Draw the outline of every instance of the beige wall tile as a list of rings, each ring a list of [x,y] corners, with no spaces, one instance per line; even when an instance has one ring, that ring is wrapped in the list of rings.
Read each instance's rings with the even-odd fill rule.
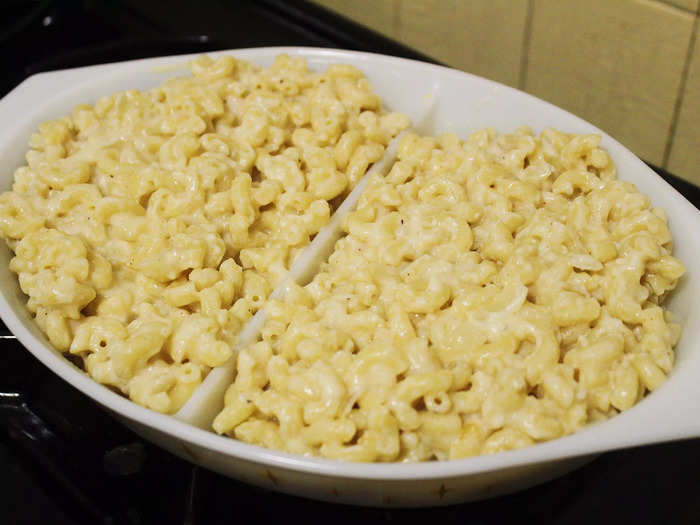
[[[700,186],[700,34],[696,34],[696,39],[684,91],[678,120],[672,144],[670,157],[667,168],[669,172],[684,178]]]
[[[700,4],[700,0],[660,0],[663,2],[689,11],[696,12]]]
[[[453,36],[456,29],[457,0],[402,0],[399,5],[398,16],[398,38],[402,43],[438,60],[448,64],[453,51]]]
[[[585,2],[562,2],[558,0],[535,0],[525,86],[527,90],[566,109],[599,126],[644,159],[657,164],[662,162],[694,20],[693,15],[660,3],[641,0],[589,0]]]
[[[527,0],[460,0],[457,5],[456,28],[453,35],[455,40],[449,64],[475,74],[496,80],[517,87],[522,62],[524,33],[526,28],[527,8]]]
[[[522,49],[527,9],[527,0],[402,0],[399,7],[398,26],[398,37],[401,42],[453,67],[512,85],[517,85],[522,56]]]
[[[397,38],[397,28],[396,23],[398,7],[400,0],[313,0],[313,2],[336,12],[358,23],[366,26],[391,38]]]

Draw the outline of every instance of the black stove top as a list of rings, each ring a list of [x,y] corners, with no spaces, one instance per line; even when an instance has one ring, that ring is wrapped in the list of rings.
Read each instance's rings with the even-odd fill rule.
[[[264,523],[282,518],[341,523],[364,521],[395,522],[418,519],[465,524],[496,524],[513,522],[566,524],[589,523],[659,523],[700,524],[700,439],[608,453],[567,476],[520,493],[481,502],[435,509],[387,510],[332,505],[274,493],[237,482],[192,465],[139,438],[86,397],[54,375],[18,344],[4,326],[0,326],[0,463],[6,480],[0,496],[0,524],[28,523],[75,524],[149,524],[153,523],[218,524],[252,517]],[[220,0],[140,2],[136,0],[50,0],[38,1],[4,0],[0,5],[0,97],[31,74],[41,71],[153,56],[272,45],[300,45],[357,49],[426,60],[426,57],[306,2],[289,0],[229,1]],[[658,169],[654,169],[700,208],[700,189]]]

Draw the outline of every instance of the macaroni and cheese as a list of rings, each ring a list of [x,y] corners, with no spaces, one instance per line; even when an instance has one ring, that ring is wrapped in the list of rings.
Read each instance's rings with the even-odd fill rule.
[[[407,117],[386,111],[359,70],[342,64],[312,73],[303,59],[280,55],[267,70],[227,56],[193,60],[190,77],[175,78],[147,92],[126,91],[74,109],[72,116],[43,124],[31,140],[26,166],[17,169],[12,190],[0,195],[0,233],[15,254],[10,264],[39,326],[57,350],[78,356],[91,377],[151,409],[172,414],[186,402],[210,370],[231,360],[241,327],[262,307],[267,317],[258,339],[235,355],[236,374],[212,429],[244,441],[297,454],[363,462],[446,460],[513,449],[563,436],[628,409],[663,382],[672,367],[680,330],[662,304],[685,270],[674,256],[666,216],[631,184],[617,180],[615,166],[595,135],[573,135],[546,128],[538,137],[527,127],[499,136],[494,130],[479,130],[463,141],[451,134],[429,137],[405,134],[388,175],[372,174],[355,210],[344,217],[343,237],[308,285],[289,284],[283,300],[268,300],[295,260],[394,137],[410,125]]]
[[[355,461],[403,461],[446,460],[513,449],[570,434],[588,423],[605,419],[630,407],[661,384],[672,367],[679,329],[661,303],[685,270],[671,254],[672,241],[663,210],[650,208],[650,201],[631,184],[617,179],[614,165],[596,135],[571,135],[548,128],[538,136],[524,128],[499,136],[492,130],[477,131],[463,142],[449,133],[436,138],[407,135],[400,144],[398,159],[386,177],[373,176],[356,209],[344,221],[345,236],[315,278],[306,287],[292,285],[283,301],[270,301],[266,307],[267,320],[259,340],[238,353],[236,381],[227,389],[224,408],[214,420],[214,430],[247,442],[299,454]]]
[[[261,306],[299,252],[328,221],[335,205],[382,155],[389,140],[409,124],[406,116],[386,112],[359,69],[339,64],[319,73],[310,71],[303,59],[280,55],[267,70],[226,55],[216,60],[204,56],[191,63],[192,76],[172,79],[147,92],[127,91],[100,99],[94,106],[77,106],[71,116],[43,124],[31,139],[26,166],[17,169],[12,190],[0,195],[0,234],[16,254],[10,263],[39,326],[58,350],[81,357],[85,369],[94,379],[129,396],[134,401],[160,412],[173,413],[185,402],[210,369],[229,360],[240,328]]]

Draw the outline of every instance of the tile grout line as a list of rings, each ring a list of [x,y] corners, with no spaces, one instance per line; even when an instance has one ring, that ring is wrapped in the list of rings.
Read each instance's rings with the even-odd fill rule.
[[[518,89],[525,91],[527,76],[527,71],[529,64],[529,56],[531,40],[533,15],[534,13],[534,0],[527,0],[526,10],[525,25],[523,35],[521,50],[522,53],[520,63],[520,69],[518,79]]]
[[[682,6],[672,3],[668,0],[637,0],[640,1],[645,2],[648,4],[660,4],[664,7],[673,10],[687,14],[694,15],[700,8],[700,3],[697,9],[693,9]]]
[[[671,122],[668,132],[662,162],[662,168],[667,169],[676,133],[684,96],[691,63],[696,41],[698,29],[698,21],[700,17],[700,5],[695,16],[689,40],[676,98],[674,105]]]

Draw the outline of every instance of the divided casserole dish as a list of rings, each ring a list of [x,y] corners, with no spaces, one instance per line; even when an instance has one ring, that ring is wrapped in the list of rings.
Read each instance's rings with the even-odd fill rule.
[[[698,296],[696,270],[690,266],[667,305],[683,328],[676,364],[667,382],[642,402],[611,420],[557,440],[514,451],[456,461],[415,464],[352,464],[295,456],[252,446],[206,431],[221,398],[225,378],[234,372],[223,368],[212,373],[186,405],[174,416],[162,415],[140,407],[96,383],[52,349],[31,318],[14,275],[8,270],[9,250],[2,246],[0,313],[8,326],[34,355],[64,379],[109,409],[138,433],[186,459],[242,480],[277,490],[330,501],[371,505],[404,506],[447,504],[495,495],[538,483],[574,468],[601,451],[700,435],[700,419],[695,415],[700,401],[700,388],[694,378],[700,371],[700,351],[694,348]],[[526,94],[465,73],[412,61],[356,52],[298,48],[269,48],[221,52],[261,65],[269,65],[280,52],[306,58],[312,69],[323,69],[334,62],[358,66],[391,110],[409,115],[417,132],[432,134],[450,131],[464,138],[472,131],[490,126],[504,133],[526,123],[538,131],[549,126],[573,133],[601,133],[603,145],[617,165],[620,178],[634,183],[657,206],[667,210],[677,257],[688,264],[700,255],[694,233],[700,224],[698,211],[619,143],[582,120]],[[69,113],[74,106],[123,89],[148,89],[184,72],[189,56],[145,60],[36,75],[26,81],[0,102],[0,116],[11,125],[0,131],[0,151],[5,161],[0,175],[4,190],[10,186],[14,169],[22,164],[28,138],[41,122]],[[314,265],[330,250],[338,228],[337,220],[317,237],[289,274],[296,280],[307,280]],[[241,339],[254,336],[260,316],[249,324]],[[361,189],[345,203],[350,207]]]

